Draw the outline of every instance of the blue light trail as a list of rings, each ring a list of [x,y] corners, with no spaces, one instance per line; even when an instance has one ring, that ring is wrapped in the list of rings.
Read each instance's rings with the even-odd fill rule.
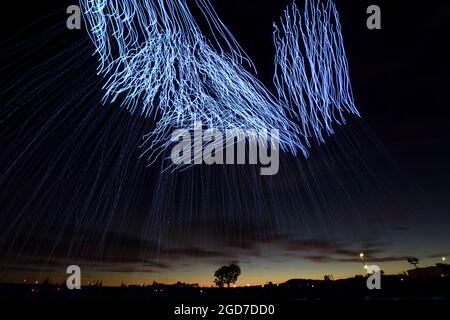
[[[200,122],[209,128],[246,130],[256,132],[275,129],[280,131],[280,149],[295,155],[300,152],[307,157],[311,138],[315,138],[318,143],[324,142],[324,133],[333,134],[333,124],[345,124],[344,113],[358,114],[352,95],[347,63],[337,11],[332,1],[307,0],[303,14],[294,5],[286,10],[280,27],[275,26],[274,36],[276,51],[275,62],[276,72],[274,77],[278,98],[255,76],[253,63],[221,20],[208,0],[196,0],[195,4],[206,20],[212,39],[207,39],[196,20],[186,0],[165,1],[161,0],[80,0],[89,32],[99,58],[98,72],[106,78],[104,102],[120,101],[123,107],[133,114],[155,119],[155,126],[145,137],[142,145],[143,155],[151,164],[171,145],[170,136],[174,129],[194,129],[195,122]]]

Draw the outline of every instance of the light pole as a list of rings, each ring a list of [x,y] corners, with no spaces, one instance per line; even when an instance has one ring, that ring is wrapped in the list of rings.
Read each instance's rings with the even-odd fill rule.
[[[367,273],[367,266],[364,259],[364,253],[360,253],[360,255],[359,255],[364,268],[366,271]]]

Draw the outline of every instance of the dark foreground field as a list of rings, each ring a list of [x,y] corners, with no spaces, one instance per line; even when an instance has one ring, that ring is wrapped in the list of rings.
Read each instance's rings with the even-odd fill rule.
[[[117,288],[97,286],[84,287],[80,290],[67,290],[65,286],[48,284],[34,285],[0,284],[0,302],[3,307],[11,308],[17,313],[45,314],[51,317],[69,311],[72,316],[85,314],[105,316],[111,313],[115,316],[131,316],[146,313],[146,319],[300,319],[307,314],[336,316],[340,314],[346,317],[357,316],[385,316],[394,310],[404,315],[416,315],[420,311],[430,313],[450,310],[450,282],[448,278],[421,280],[398,277],[390,277],[384,276],[382,290],[367,290],[364,279],[359,278],[335,281],[292,280],[280,285],[267,285],[263,287],[241,287],[228,289],[191,287],[186,285],[155,285],[139,287],[131,286]],[[251,314],[251,305],[253,310],[261,312],[261,306],[273,306],[274,314]],[[200,307],[209,309],[207,314],[186,314]]]

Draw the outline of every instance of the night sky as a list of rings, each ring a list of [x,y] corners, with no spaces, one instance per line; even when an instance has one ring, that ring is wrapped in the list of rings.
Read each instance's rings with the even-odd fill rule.
[[[352,118],[322,145],[312,146],[310,158],[282,156],[278,176],[262,179],[255,167],[196,167],[179,173],[161,172],[159,165],[149,166],[139,158],[138,144],[152,123],[147,119],[137,119],[115,105],[101,104],[101,79],[95,74],[96,62],[86,31],[65,31],[65,9],[70,2],[56,1],[29,4],[11,3],[1,14],[1,89],[0,226],[0,282],[50,279],[57,281],[65,278],[65,266],[78,263],[83,271],[83,283],[100,279],[106,284],[166,282],[171,283],[179,281],[212,285],[214,271],[223,264],[236,263],[243,269],[238,285],[281,282],[294,278],[323,279],[324,274],[333,274],[336,279],[364,273],[359,254],[364,251],[367,263],[379,265],[388,274],[400,273],[411,268],[405,260],[412,256],[420,257],[422,266],[438,263],[450,250],[449,124],[450,118],[448,79],[450,68],[448,45],[450,4],[446,1],[337,1],[356,102],[363,118]],[[255,63],[260,79],[271,89],[273,67],[272,22],[279,19],[289,0],[215,0],[215,6],[220,16]],[[366,8],[374,3],[382,8],[382,30],[368,30]],[[7,40],[28,25],[53,11],[51,15],[15,38]]]

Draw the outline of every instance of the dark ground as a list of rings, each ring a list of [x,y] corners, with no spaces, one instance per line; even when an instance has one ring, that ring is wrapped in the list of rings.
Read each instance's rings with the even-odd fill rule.
[[[200,316],[174,316],[174,309],[180,306],[207,306],[216,313],[209,313],[206,319],[227,319],[231,318],[246,319],[301,319],[303,315],[311,314],[318,316],[328,315],[333,317],[340,316],[350,317],[355,316],[386,316],[393,311],[401,312],[404,317],[417,316],[419,312],[426,311],[428,315],[447,310],[450,305],[450,278],[416,280],[400,276],[383,276],[383,290],[368,291],[365,285],[366,279],[362,277],[335,281],[291,280],[278,286],[232,288],[228,289],[157,285],[142,287],[126,287],[116,288],[95,286],[69,291],[62,285],[43,284],[38,286],[5,284],[0,285],[0,304],[17,312],[44,313],[51,317],[70,310],[70,316],[90,314],[104,316],[108,314],[131,316],[146,313],[148,319],[200,319]],[[253,315],[248,317],[232,315],[217,315],[220,305],[274,305],[275,315]]]

